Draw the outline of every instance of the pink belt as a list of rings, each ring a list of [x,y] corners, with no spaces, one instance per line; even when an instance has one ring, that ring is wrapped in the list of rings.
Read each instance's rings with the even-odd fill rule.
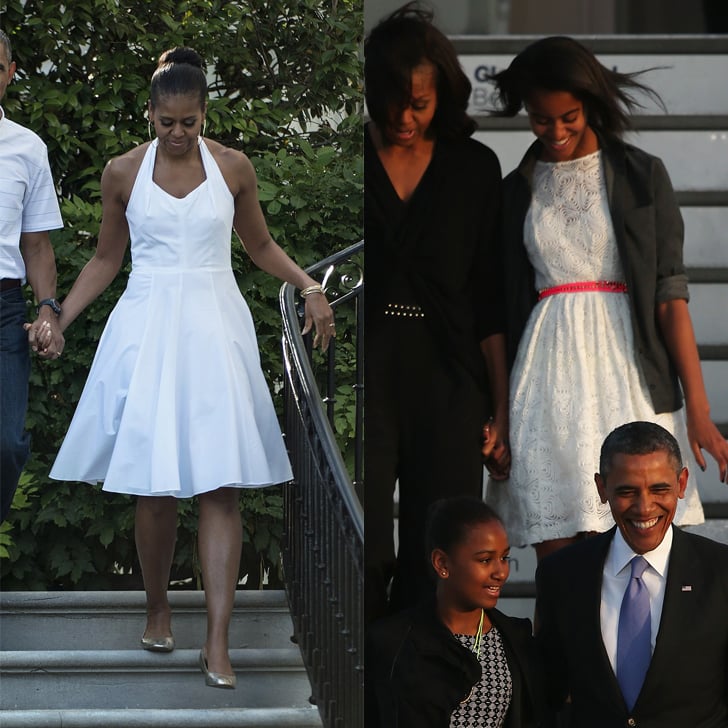
[[[627,287],[625,283],[612,281],[579,281],[560,285],[540,290],[538,296],[538,302],[549,296],[563,293],[586,292],[598,291],[600,292],[623,293],[627,292]]]

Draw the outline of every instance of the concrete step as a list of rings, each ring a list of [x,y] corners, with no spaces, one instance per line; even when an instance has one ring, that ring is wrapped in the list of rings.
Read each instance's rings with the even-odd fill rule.
[[[113,592],[0,592],[0,650],[59,650],[136,649],[145,626],[145,599],[143,591],[120,591]],[[237,590],[230,630],[230,646],[234,649],[291,646],[290,639],[293,632],[285,594],[281,591]],[[169,598],[173,613],[172,627],[178,649],[199,649],[205,639],[206,624],[204,594],[197,591],[170,592]]]
[[[51,710],[3,711],[1,723],[3,728],[151,728],[237,728],[321,728],[321,721],[315,707],[292,709],[222,709],[200,710],[157,709],[135,710]]]
[[[142,650],[138,642],[145,625],[145,600],[143,592],[0,592],[0,725],[4,728],[46,727],[81,728],[173,727],[238,728],[322,728],[319,712],[310,702],[311,688],[298,648],[291,641],[292,625],[284,592],[239,590],[236,597],[230,632],[230,656],[238,681],[236,690],[209,689],[198,666],[199,649],[205,639],[206,623],[204,594],[190,591],[169,592],[177,648],[169,655]]]
[[[24,651],[3,652],[0,656],[0,675],[2,683],[0,710],[50,710],[56,708],[91,709],[228,708],[307,708],[311,690],[298,648],[230,650],[231,660],[239,683],[235,691],[206,687],[198,662],[198,650],[177,650],[169,654],[148,653],[142,650]]]

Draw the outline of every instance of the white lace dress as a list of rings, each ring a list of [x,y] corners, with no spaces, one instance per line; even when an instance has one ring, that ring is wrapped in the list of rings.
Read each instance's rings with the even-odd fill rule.
[[[605,531],[613,525],[609,507],[600,503],[594,480],[602,441],[613,428],[630,421],[645,420],[660,424],[677,436],[687,467],[693,472],[698,468],[689,449],[684,410],[656,415],[636,360],[628,297],[625,293],[581,292],[547,296],[534,307],[522,337],[511,377],[510,401],[511,409],[510,440],[513,458],[510,480],[488,483],[487,499],[504,520],[512,545],[520,546],[571,536],[583,531]],[[538,290],[579,281],[624,281],[608,205],[600,151],[579,159],[560,163],[537,162],[534,174],[532,202],[525,221],[524,238]],[[679,502],[675,523],[682,525],[701,523],[704,519],[695,480],[691,474],[685,498]]]

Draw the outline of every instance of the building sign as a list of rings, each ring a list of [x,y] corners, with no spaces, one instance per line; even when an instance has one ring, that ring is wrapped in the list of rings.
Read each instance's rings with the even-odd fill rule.
[[[728,56],[723,54],[704,55],[599,55],[601,62],[622,72],[634,72],[652,68],[638,79],[655,90],[662,98],[670,115],[728,115],[728,94],[724,92],[728,74]],[[507,67],[513,55],[460,55],[460,61],[473,86],[468,113],[475,115],[488,114],[495,106],[493,95],[493,85],[487,80],[488,76]],[[640,113],[663,115],[663,110],[650,99],[638,95],[638,100],[646,105]]]

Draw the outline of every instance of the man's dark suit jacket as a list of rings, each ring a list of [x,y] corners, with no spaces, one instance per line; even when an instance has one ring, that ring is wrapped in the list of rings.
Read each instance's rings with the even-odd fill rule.
[[[546,662],[549,693],[559,703],[571,695],[571,727],[576,728],[615,728],[625,726],[644,728],[726,728],[728,724],[728,546],[673,528],[674,538],[670,556],[663,609],[652,660],[641,692],[632,712],[628,711],[602,641],[600,621],[601,586],[603,566],[615,529],[564,549],[543,560],[537,571],[537,639]]]

